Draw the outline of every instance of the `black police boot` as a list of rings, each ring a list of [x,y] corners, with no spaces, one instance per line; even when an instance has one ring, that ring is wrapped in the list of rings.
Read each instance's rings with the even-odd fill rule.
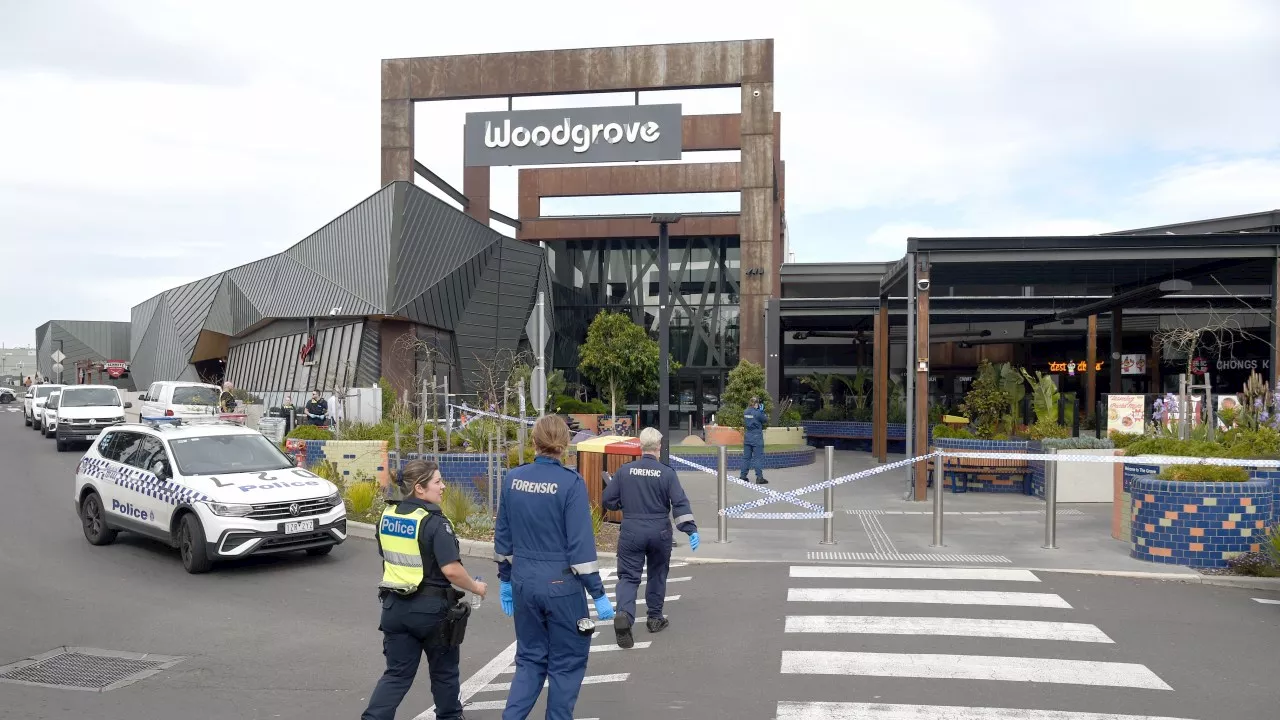
[[[650,633],[658,633],[665,629],[669,626],[669,620],[665,617],[653,618],[648,618],[647,623],[647,628]]]
[[[633,647],[634,641],[631,628],[632,624],[631,618],[624,612],[618,611],[614,618],[614,626],[617,645],[625,650]]]

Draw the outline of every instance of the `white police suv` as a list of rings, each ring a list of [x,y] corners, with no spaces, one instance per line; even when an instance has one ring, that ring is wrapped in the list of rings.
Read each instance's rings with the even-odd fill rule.
[[[347,538],[345,506],[335,485],[295,465],[279,448],[257,431],[233,423],[212,419],[199,421],[170,418],[143,418],[141,423],[112,426],[102,432],[81,461],[76,473],[75,502],[86,539],[93,545],[110,545],[122,529],[148,536],[179,549],[184,568],[190,573],[207,572],[215,560],[303,550],[310,555],[324,555]]]

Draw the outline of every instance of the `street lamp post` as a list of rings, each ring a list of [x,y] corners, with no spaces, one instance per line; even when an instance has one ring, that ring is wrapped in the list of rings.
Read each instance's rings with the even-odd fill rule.
[[[658,263],[659,273],[659,343],[660,347],[659,370],[659,396],[658,401],[659,429],[664,439],[661,452],[661,462],[669,464],[670,405],[670,348],[669,325],[671,309],[670,304],[669,271],[669,224],[677,222],[682,218],[679,214],[653,214],[650,221],[659,225]]]

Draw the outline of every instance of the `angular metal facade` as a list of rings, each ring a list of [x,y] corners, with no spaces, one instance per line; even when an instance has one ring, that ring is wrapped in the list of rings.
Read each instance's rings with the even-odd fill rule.
[[[38,373],[54,382],[58,381],[57,374],[52,371],[52,353],[58,349],[64,354],[62,379],[64,383],[76,383],[76,365],[80,362],[128,361],[130,357],[130,322],[53,320],[47,322],[36,328],[36,357]]]
[[[383,319],[408,321],[452,336],[452,362],[466,384],[481,358],[491,356],[495,348],[519,348],[540,287],[548,288],[543,251],[535,245],[511,239],[483,225],[411,183],[395,181],[285,252],[166,291],[133,308],[129,342],[138,385],[170,379],[197,379],[192,361],[208,359],[209,347],[227,346],[226,379],[249,391],[259,393],[304,392],[327,382],[323,376],[352,374],[348,382],[367,387],[384,373],[383,360],[391,350],[381,336]],[[303,365],[299,357],[310,319],[317,344],[309,365]]]

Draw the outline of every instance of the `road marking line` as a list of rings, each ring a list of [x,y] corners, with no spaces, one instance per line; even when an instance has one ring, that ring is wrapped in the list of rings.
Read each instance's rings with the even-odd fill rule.
[[[672,595],[664,597],[664,602],[668,602],[680,600],[681,595]],[[644,598],[638,598],[636,602],[637,606],[648,604]],[[590,613],[594,615],[597,612],[593,604],[589,608]],[[611,597],[611,598],[616,606],[616,595]]]
[[[790,566],[790,578],[886,579],[955,580],[978,580],[1024,582],[1042,582],[1035,574],[1027,570],[1005,569],[957,568],[867,567],[845,566]]]
[[[1280,600],[1269,599],[1261,598],[1253,598],[1254,601],[1263,604],[1276,605],[1280,605]]]
[[[585,676],[582,682],[583,685],[608,683],[619,682],[624,682],[629,678],[629,673],[616,674],[593,676]],[[503,683],[491,683],[480,690],[481,692],[502,691],[509,691],[511,686],[510,682]],[[543,688],[549,687],[549,680],[544,682]]]
[[[486,686],[514,661],[518,644],[514,642],[505,649],[461,685],[459,697],[463,703]],[[434,704],[427,710],[414,717],[413,720],[436,720]]]
[[[1037,658],[968,655],[871,653],[831,651],[783,651],[781,667],[782,674],[844,675],[1008,681],[1168,690],[1173,689],[1142,664]]]
[[[1179,718],[1079,712],[1034,710],[1007,708],[856,703],[846,702],[781,702],[777,704],[776,720],[1187,720]]]
[[[1071,609],[1070,605],[1057,594],[984,591],[971,591],[859,588],[789,588],[787,600],[793,602],[842,602],[897,603],[1038,607]]]
[[[880,561],[899,562],[908,561],[931,562],[992,563],[1008,564],[1012,562],[1009,558],[1000,555],[916,553],[844,552],[809,551],[806,558],[811,561]]]
[[[918,635],[1026,639],[1077,642],[1114,643],[1111,639],[1093,624],[992,619],[925,617],[850,616],[787,616],[785,627],[786,633],[822,633],[897,635]]]
[[[669,583],[689,581],[693,578],[687,576],[685,577],[668,578],[666,582]],[[606,590],[613,589],[616,587],[617,581],[605,582],[604,586]],[[642,584],[647,581],[647,577],[642,575],[641,580]]]

